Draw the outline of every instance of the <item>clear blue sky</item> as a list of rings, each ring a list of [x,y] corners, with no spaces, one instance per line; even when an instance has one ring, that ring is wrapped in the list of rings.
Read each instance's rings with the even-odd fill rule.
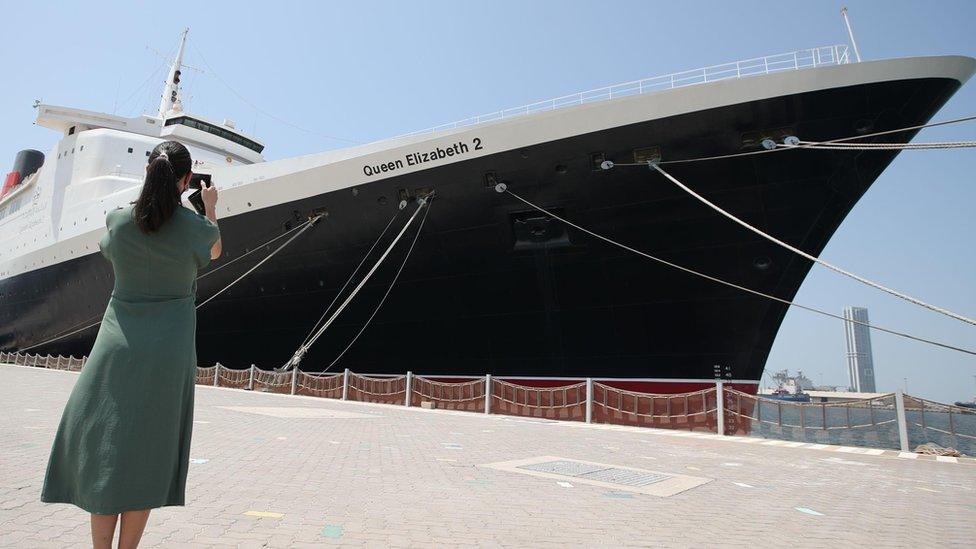
[[[4,2],[4,38],[0,43],[6,73],[0,91],[0,166],[11,164],[17,149],[50,149],[58,135],[33,125],[32,100],[128,115],[155,111],[163,75],[150,76],[164,61],[148,47],[171,52],[184,25],[192,28],[186,64],[204,68],[208,64],[242,96],[268,113],[323,134],[364,142],[503,108],[623,81],[740,59],[848,41],[837,2],[510,1],[454,2],[264,2],[244,9],[241,2]],[[903,152],[859,203],[822,254],[824,258],[892,286],[970,316],[975,315],[975,150]],[[924,3],[849,1],[857,41],[866,59],[935,54],[976,55],[976,1]],[[971,398],[976,391],[976,358],[930,347],[875,332],[873,338],[879,390],[894,390],[907,376],[909,392],[945,401]],[[972,348],[976,346],[976,328],[906,304],[816,267],[803,285],[796,301],[839,312],[847,305],[867,306],[873,322]],[[343,142],[299,131],[256,112],[210,73],[184,72],[189,109],[215,119],[230,118],[265,142],[268,160],[343,146]],[[843,324],[796,309],[788,313],[766,369],[802,369],[816,382],[846,385]],[[963,88],[936,118],[941,119],[976,114],[976,80]],[[976,139],[975,123],[922,132],[920,140]]]

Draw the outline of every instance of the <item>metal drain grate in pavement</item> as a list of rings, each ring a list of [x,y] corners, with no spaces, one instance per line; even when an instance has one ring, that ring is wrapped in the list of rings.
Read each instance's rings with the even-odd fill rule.
[[[569,460],[556,460],[519,466],[518,468],[539,472],[562,475],[570,477],[628,486],[645,486],[673,478],[668,475],[604,466]]]

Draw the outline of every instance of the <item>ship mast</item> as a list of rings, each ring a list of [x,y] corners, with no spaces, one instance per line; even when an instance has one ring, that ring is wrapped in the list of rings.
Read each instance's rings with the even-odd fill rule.
[[[168,78],[163,91],[158,111],[158,118],[165,119],[168,114],[182,112],[182,106],[179,95],[179,86],[183,56],[188,32],[190,28],[185,28],[182,34],[179,49],[170,69]]]

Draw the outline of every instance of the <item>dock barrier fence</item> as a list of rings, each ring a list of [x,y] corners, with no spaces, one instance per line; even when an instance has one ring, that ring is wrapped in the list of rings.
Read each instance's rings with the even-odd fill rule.
[[[671,381],[678,388],[705,387],[690,391],[657,394],[633,391],[614,386],[647,380],[608,379],[500,378],[490,375],[477,377],[421,376],[409,372],[405,375],[359,374],[347,369],[340,373],[287,372],[267,371],[256,367],[232,369],[219,364],[196,368],[196,383],[200,385],[325,398],[560,420],[713,432],[721,435],[757,437],[802,442],[908,450],[924,445],[952,448],[965,455],[976,456],[976,410],[906,395],[900,391],[873,398],[838,402],[802,403],[765,398],[743,390],[756,383],[708,379]],[[81,372],[88,358],[0,352],[0,363]],[[670,380],[653,380],[656,385]]]

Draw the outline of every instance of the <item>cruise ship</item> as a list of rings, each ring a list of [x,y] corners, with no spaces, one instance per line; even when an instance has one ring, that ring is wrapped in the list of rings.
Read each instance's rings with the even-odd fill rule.
[[[288,363],[330,303],[346,299],[385,250],[389,255],[299,363],[303,371],[349,368],[361,374],[414,372],[422,375],[621,378],[632,380],[759,380],[787,306],[657,264],[589,236],[495,189],[500,184],[555,215],[629,246],[726,281],[789,300],[796,294],[812,264],[729,221],[640,164],[650,161],[670,162],[668,171],[735,216],[811,254],[818,255],[854,205],[899,152],[895,150],[790,150],[748,155],[793,138],[822,141],[865,136],[862,142],[908,142],[918,130],[874,137],[876,133],[926,124],[973,74],[976,60],[958,55],[857,62],[845,45],[819,47],[641,80],[561,97],[367,144],[274,161],[263,159],[264,143],[233,125],[183,110],[180,92],[183,44],[170,68],[157,114],[129,117],[38,103],[36,123],[59,134],[48,152],[20,152],[0,196],[0,350],[82,356],[90,350],[114,283],[111,265],[97,250],[108,210],[133,202],[139,192],[149,151],[162,140],[179,140],[191,150],[196,173],[209,173],[220,189],[218,212],[224,252],[197,283],[199,303],[228,288],[198,310],[198,355],[202,364],[271,368]],[[424,223],[414,223],[394,247],[392,241],[430,193]],[[283,235],[303,233],[283,247]],[[632,165],[607,170],[608,162]]]

